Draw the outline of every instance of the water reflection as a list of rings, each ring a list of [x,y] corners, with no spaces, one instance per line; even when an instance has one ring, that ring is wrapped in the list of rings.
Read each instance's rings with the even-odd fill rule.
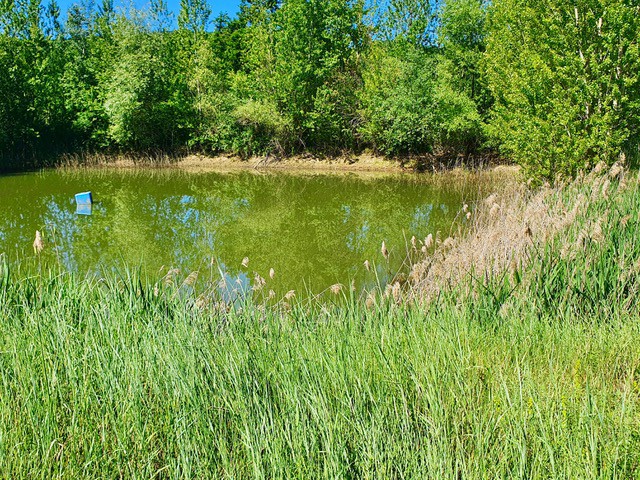
[[[76,213],[77,215],[81,215],[90,216],[92,213],[92,204],[77,204],[76,207]]]
[[[471,200],[478,194],[478,185],[470,187],[459,181],[444,189],[440,184],[409,177],[361,178],[353,175],[341,176],[326,175],[300,176],[281,174],[260,175],[249,172],[228,174],[173,171],[129,172],[100,170],[67,173],[55,171],[0,177],[0,251],[16,256],[29,255],[35,229],[42,230],[48,244],[47,255],[56,256],[69,270],[99,274],[105,270],[121,269],[123,265],[139,267],[153,278],[158,278],[162,269],[178,269],[185,274],[198,270],[200,280],[227,278],[232,283],[239,279],[244,289],[252,282],[256,273],[267,280],[268,288],[281,293],[291,289],[320,291],[335,283],[347,284],[354,279],[359,287],[377,280],[362,267],[365,259],[377,264],[379,281],[395,273],[405,256],[407,239],[414,235],[419,238],[440,231],[446,235],[462,204]],[[87,212],[74,203],[74,192],[92,190],[97,202]],[[384,239],[391,253],[388,264],[380,255],[380,244]],[[244,257],[251,259],[246,268],[241,265]],[[268,276],[272,267],[276,273],[273,279]]]

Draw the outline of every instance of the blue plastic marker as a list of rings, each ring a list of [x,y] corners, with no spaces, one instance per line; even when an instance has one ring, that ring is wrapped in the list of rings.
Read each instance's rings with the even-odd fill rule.
[[[92,196],[91,192],[83,192],[75,195],[76,204],[79,205],[92,205],[93,201],[92,200]]]

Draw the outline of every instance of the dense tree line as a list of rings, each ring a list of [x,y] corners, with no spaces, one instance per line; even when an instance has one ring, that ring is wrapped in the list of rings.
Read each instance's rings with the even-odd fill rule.
[[[551,178],[558,173],[571,174],[598,161],[637,156],[640,115],[639,7],[637,0],[430,0],[391,0],[372,6],[361,0],[243,0],[238,16],[213,18],[206,0],[183,0],[175,20],[163,0],[153,0],[145,10],[115,8],[112,0],[81,0],[62,16],[55,0],[0,0],[0,165],[26,164],[64,152],[94,152],[195,151],[247,155],[272,153],[282,155],[305,151],[329,153],[370,149],[389,156],[420,154],[455,155],[496,151],[523,164],[532,176]]]

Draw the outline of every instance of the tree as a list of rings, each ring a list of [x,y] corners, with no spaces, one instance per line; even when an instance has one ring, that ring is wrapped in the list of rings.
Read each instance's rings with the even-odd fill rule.
[[[640,56],[638,41],[640,26],[637,5],[625,0],[541,0],[533,3],[522,0],[501,0],[493,2],[486,60],[486,72],[489,88],[495,100],[489,132],[501,151],[523,165],[527,174],[536,179],[553,179],[557,175],[571,175],[580,169],[589,168],[601,160],[611,163],[622,153],[637,154],[640,116]]]
[[[483,116],[487,113],[492,102],[490,94],[487,89],[481,69],[482,58],[486,49],[487,25],[487,5],[485,0],[447,0],[441,8],[438,34],[438,38],[442,48],[441,69],[449,74],[452,80],[451,87],[456,91],[463,94],[476,103],[479,111]]]

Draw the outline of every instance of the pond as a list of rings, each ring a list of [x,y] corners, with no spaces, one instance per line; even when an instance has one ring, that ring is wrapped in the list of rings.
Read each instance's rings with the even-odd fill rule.
[[[467,220],[461,211],[464,203],[472,203],[487,187],[481,181],[457,178],[451,181],[441,175],[396,175],[260,173],[251,171],[223,172],[193,172],[175,169],[141,170],[57,170],[0,176],[0,253],[15,261],[34,258],[33,243],[36,229],[43,232],[45,247],[41,258],[60,263],[67,269],[80,274],[103,275],[108,272],[139,268],[148,279],[154,282],[173,270],[183,277],[198,271],[198,284],[225,277],[246,289],[256,283],[256,275],[265,280],[265,288],[281,294],[290,290],[307,293],[321,293],[333,284],[354,285],[358,290],[384,284],[405,268],[412,236],[422,239],[439,231],[442,239]],[[88,190],[93,193],[94,204],[89,215],[77,213],[74,194]],[[389,252],[388,260],[380,253],[383,240]]]

